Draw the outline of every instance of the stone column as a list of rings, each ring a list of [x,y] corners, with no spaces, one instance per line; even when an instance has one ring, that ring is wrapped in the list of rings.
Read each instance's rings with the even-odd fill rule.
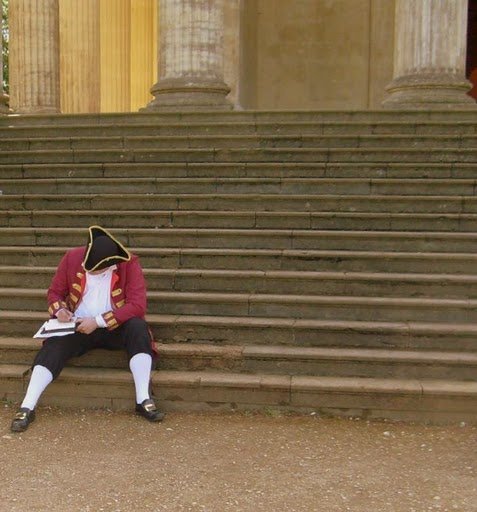
[[[158,5],[156,0],[133,0],[131,3],[131,46],[130,51],[131,55],[130,84],[131,110],[136,111],[148,102],[152,100],[149,90],[150,86],[155,80],[157,76],[156,67],[157,69],[157,9]]]
[[[173,110],[177,109],[192,110],[231,109],[231,105],[225,98],[231,89],[224,83],[223,56],[224,10],[223,0],[161,0],[159,8],[159,79],[150,91],[155,97],[144,110]]]
[[[130,0],[100,0],[100,46],[101,50],[100,67],[101,112],[130,112],[130,23],[131,7]]]
[[[241,24],[242,12],[244,9],[244,0],[228,0],[224,2],[224,42],[223,46],[224,56],[224,77],[226,84],[228,84],[231,90],[227,99],[232,103],[234,109],[242,109],[239,103],[239,99],[241,95],[239,75],[240,75],[240,62],[242,43],[242,35]]]
[[[60,42],[61,96],[61,109],[63,113],[91,113],[100,111],[100,43],[99,20],[99,0],[59,0],[60,26]]]
[[[3,29],[1,13],[0,14],[0,114],[8,114],[8,96],[4,93],[3,82],[3,38],[2,31]]]
[[[475,103],[466,93],[471,87],[465,76],[467,14],[468,0],[396,0],[394,63],[393,80],[385,89],[390,95],[382,102],[385,108],[414,109],[427,109],[431,108],[446,109],[475,108]]]
[[[37,114],[42,113],[56,113],[60,111],[59,68],[59,35],[58,0],[10,0],[9,6],[10,26],[10,53],[9,58],[10,94],[11,108],[18,113]]]

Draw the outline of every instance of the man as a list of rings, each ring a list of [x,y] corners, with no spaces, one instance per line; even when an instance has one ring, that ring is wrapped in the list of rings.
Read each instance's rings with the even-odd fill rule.
[[[24,432],[35,418],[35,407],[42,393],[51,381],[55,380],[69,359],[80,356],[95,348],[123,349],[127,351],[136,391],[136,412],[150,421],[162,421],[164,414],[158,411],[149,394],[150,377],[154,352],[152,336],[144,319],[146,308],[146,287],[138,257],[128,252],[106,229],[92,225],[89,229],[89,240],[87,246],[70,249],[61,260],[47,294],[49,314],[62,322],[77,321],[76,333],[47,338],[35,358],[31,377],[24,400],[11,425],[11,431]]]

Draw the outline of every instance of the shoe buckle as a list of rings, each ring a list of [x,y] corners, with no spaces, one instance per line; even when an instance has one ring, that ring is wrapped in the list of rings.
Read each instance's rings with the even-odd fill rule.
[[[19,412],[15,415],[15,419],[22,420],[26,419],[27,417],[27,413],[25,412]]]
[[[156,408],[154,404],[149,403],[144,406],[144,409],[148,412],[150,412],[156,410]]]

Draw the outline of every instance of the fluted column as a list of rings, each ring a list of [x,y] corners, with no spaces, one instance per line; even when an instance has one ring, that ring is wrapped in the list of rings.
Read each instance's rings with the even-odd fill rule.
[[[150,86],[156,78],[157,58],[157,0],[132,0],[131,5],[131,46],[130,50],[131,54],[131,67],[130,71],[131,81],[130,85],[131,107],[131,111],[136,111],[152,99],[149,90]]]
[[[145,110],[180,109],[230,109],[231,105],[225,98],[231,89],[224,83],[223,56],[224,8],[222,0],[160,0],[159,19],[159,80],[151,89],[154,99]]]
[[[61,80],[61,104],[63,113],[85,113],[100,112],[100,51],[99,18],[99,0],[59,0],[60,16],[60,45],[61,49],[60,56]]]
[[[0,15],[0,115],[8,113],[8,98],[4,91],[3,82],[3,35],[2,28],[3,30],[2,22],[2,18]]]
[[[466,93],[471,87],[465,76],[467,14],[468,4],[467,0],[396,0],[394,64],[393,81],[385,88],[389,95],[383,102],[383,106],[389,108],[407,108],[416,109],[439,108],[475,108],[475,103]]]
[[[100,31],[101,65],[100,79],[101,85],[101,112],[130,112],[130,30],[131,0],[100,0]]]
[[[59,41],[58,0],[10,0],[9,6],[10,36],[9,74],[10,78],[10,94],[11,108],[18,113],[54,113],[60,111],[59,70]]]

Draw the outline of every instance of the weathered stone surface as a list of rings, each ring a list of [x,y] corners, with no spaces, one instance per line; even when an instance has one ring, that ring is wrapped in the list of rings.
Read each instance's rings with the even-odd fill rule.
[[[231,109],[231,105],[224,97],[231,91],[224,81],[223,52],[224,10],[222,0],[162,0],[160,8],[159,81],[150,89],[155,98],[145,109],[151,111],[164,109],[169,110],[196,110]]]
[[[60,112],[59,67],[59,23],[58,0],[46,0],[39,2],[35,0],[19,0],[12,3],[10,7],[10,52],[9,63],[10,67],[11,107],[16,113],[33,114]]]
[[[406,108],[423,110],[432,108],[465,109],[475,109],[477,104],[467,93],[471,85],[465,78],[466,38],[468,1],[464,0],[396,0],[394,68],[394,80],[386,87],[389,95],[383,102],[383,106],[389,108]]]
[[[29,338],[45,318],[45,288],[65,248],[82,242],[84,225],[97,222],[112,228],[115,235],[141,257],[149,289],[149,323],[159,344],[160,357],[153,384],[163,406],[169,409],[224,410],[267,408],[375,418],[472,419],[475,399],[475,263],[476,165],[470,161],[475,150],[475,125],[465,113],[259,113],[237,114],[238,132],[232,131],[233,114],[156,114],[131,116],[129,128],[126,116],[79,116],[76,133],[71,118],[12,118],[12,131],[0,120],[3,132],[0,190],[0,332],[1,366],[28,367],[38,344]],[[81,406],[129,407],[134,395],[124,354],[98,351],[73,362],[45,396],[45,403]],[[20,398],[22,390],[1,373],[9,397]],[[171,119],[176,124],[169,133],[165,128]]]

